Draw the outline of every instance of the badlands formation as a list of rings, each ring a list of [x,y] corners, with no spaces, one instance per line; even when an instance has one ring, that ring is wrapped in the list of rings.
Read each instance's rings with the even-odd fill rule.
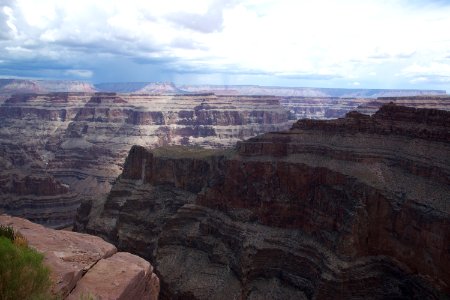
[[[447,299],[450,293],[450,174],[450,111],[408,108],[389,104],[370,116],[351,111],[343,118],[335,120],[298,120],[290,130],[268,133],[238,143],[235,149],[211,150],[177,146],[168,146],[152,150],[141,146],[132,147],[125,162],[123,171],[114,184],[107,198],[100,201],[84,201],[77,214],[75,230],[98,235],[113,243],[122,251],[129,251],[151,261],[161,282],[161,299]]]

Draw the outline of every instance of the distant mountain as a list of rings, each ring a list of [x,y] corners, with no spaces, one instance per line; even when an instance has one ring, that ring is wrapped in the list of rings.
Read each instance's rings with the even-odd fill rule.
[[[77,81],[55,80],[41,80],[19,79],[0,79],[0,94],[32,93],[39,93],[62,92],[95,92],[96,90],[92,84],[87,82]]]
[[[122,83],[100,83],[94,85],[97,90],[103,92],[129,93],[146,94],[181,94],[186,92],[177,88],[173,83],[169,82],[126,82]]]
[[[135,92],[136,93],[140,93],[161,94],[176,94],[185,93],[185,91],[178,89],[173,83],[169,82],[165,82],[161,83],[157,82],[158,83],[150,83]]]
[[[396,89],[356,89],[334,88],[292,87],[263,86],[255,85],[183,85],[177,86],[173,83],[169,82],[135,82],[99,83],[94,85],[89,82],[57,80],[2,79],[0,79],[0,95],[22,93],[76,92],[108,92],[142,94],[177,94],[200,93],[214,93],[218,95],[264,95],[286,97],[322,97],[345,98],[367,98],[390,97],[415,96],[428,95],[446,95],[446,90]]]
[[[199,93],[200,92],[212,92],[221,95],[269,95],[285,97],[328,97],[351,98],[367,98],[390,97],[428,95],[446,95],[446,90],[423,90],[393,89],[357,89],[335,88],[321,88],[299,87],[275,87],[269,86],[247,85],[184,85],[179,87],[182,90],[189,92]]]

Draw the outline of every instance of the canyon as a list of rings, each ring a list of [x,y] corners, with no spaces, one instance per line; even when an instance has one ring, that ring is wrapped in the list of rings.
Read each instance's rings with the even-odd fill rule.
[[[95,85],[85,82],[6,79],[0,79],[0,154],[0,211],[13,215],[25,217],[35,222],[56,228],[71,226],[77,208],[83,199],[99,199],[106,196],[111,189],[111,185],[122,171],[123,163],[132,145],[139,145],[150,148],[167,145],[195,145],[208,148],[232,148],[238,141],[267,132],[287,130],[296,119],[331,119],[341,117],[353,109],[372,115],[383,103],[392,102],[414,107],[430,107],[438,109],[450,110],[450,97],[437,90],[363,90],[265,87],[255,86],[177,86],[172,83],[116,83]],[[417,95],[408,97],[393,97],[397,95]],[[389,94],[391,97],[369,98]]]
[[[70,93],[60,92],[47,94],[26,93],[9,96],[0,106],[0,151],[2,155],[0,159],[0,209],[9,214],[25,217],[33,221],[57,228],[70,226],[81,199],[101,197],[109,192],[111,184],[121,172],[124,160],[132,145],[139,145],[150,147],[177,144],[217,148],[230,147],[240,140],[266,132],[287,129],[293,122],[289,117],[289,112],[281,106],[277,98],[270,96],[217,96],[213,94],[167,95],[100,93]]]
[[[450,222],[450,111],[415,108],[386,104],[371,116],[354,111],[336,120],[299,120],[288,130],[267,133],[239,142],[234,149],[203,149],[181,146],[167,146],[160,148],[133,146],[126,159],[122,173],[117,179],[107,197],[98,201],[84,200],[77,213],[74,230],[101,236],[121,249],[139,255],[152,262],[161,282],[161,299],[434,299],[447,299],[450,293],[450,258],[449,254]]]

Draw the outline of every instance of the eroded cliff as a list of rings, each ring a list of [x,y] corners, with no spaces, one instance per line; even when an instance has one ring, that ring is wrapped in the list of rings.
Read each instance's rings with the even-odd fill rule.
[[[212,94],[174,95],[158,95],[140,94],[132,95],[109,93],[53,93],[49,94],[22,94],[9,97],[0,107],[0,150],[3,154],[0,163],[4,167],[0,172],[0,208],[7,213],[26,217],[43,224],[59,227],[70,225],[81,199],[88,197],[96,199],[109,192],[110,185],[120,173],[126,156],[133,144],[151,147],[176,144],[195,145],[212,148],[230,147],[240,140],[269,131],[288,129],[293,121],[289,120],[289,112],[283,108],[276,97],[216,96]],[[40,187],[25,192],[8,187],[25,178],[34,178],[38,181],[45,177],[48,183],[68,186],[69,190],[59,189],[61,193],[49,195],[41,193]]]
[[[246,299],[434,299],[447,298],[450,292],[450,259],[448,248],[450,237],[450,113],[445,111],[408,108],[388,104],[371,117],[354,112],[341,119],[328,121],[300,120],[288,131],[265,134],[239,143],[236,150],[218,151],[173,147],[150,150],[137,146],[132,148],[125,163],[124,169],[104,203],[84,202],[79,210],[75,229],[103,236],[121,249],[142,255],[154,263],[162,282],[162,298],[227,299],[237,298]]]

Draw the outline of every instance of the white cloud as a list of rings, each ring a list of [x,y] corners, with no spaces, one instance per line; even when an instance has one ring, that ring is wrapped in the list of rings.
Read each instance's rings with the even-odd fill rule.
[[[298,0],[201,0],[191,1],[127,0],[76,0],[17,0],[1,7],[0,28],[6,28],[10,31],[0,44],[0,59],[7,62],[24,62],[37,59],[52,60],[56,64],[64,64],[61,73],[71,64],[79,71],[94,69],[99,57],[122,57],[134,62],[150,63],[156,60],[169,71],[190,70],[209,72],[234,72],[272,74],[285,78],[308,80],[339,80],[348,84],[370,82],[383,75],[383,80],[399,80],[405,76],[407,82],[422,77],[439,76],[443,78],[449,74],[450,63],[448,59],[450,44],[450,5],[424,0],[411,1],[403,0],[388,1],[384,0],[318,0],[314,1]],[[67,71],[66,75],[84,77],[80,74]],[[439,61],[439,66],[429,64],[434,61]]]

